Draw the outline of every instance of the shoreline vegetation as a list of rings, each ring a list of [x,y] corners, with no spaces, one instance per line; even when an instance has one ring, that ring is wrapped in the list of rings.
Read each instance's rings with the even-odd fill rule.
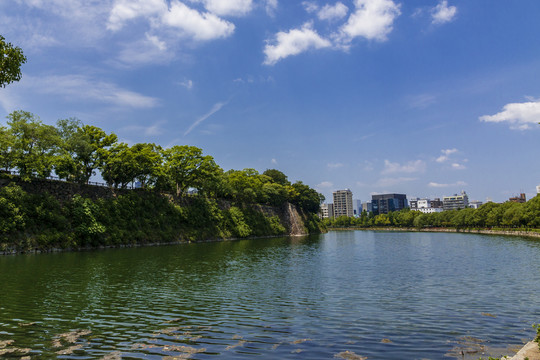
[[[379,215],[364,212],[357,218],[342,216],[331,219],[324,219],[322,223],[328,229],[390,230],[397,231],[413,231],[454,232],[486,234],[516,235],[540,238],[540,194],[524,203],[509,202],[499,203],[488,202],[477,209],[469,208],[457,210],[450,210],[426,214],[419,211],[413,211],[406,209]]]
[[[74,118],[57,120],[56,126],[43,124],[35,114],[19,110],[8,115],[7,127],[0,126],[0,253],[22,252],[36,250],[93,248],[139,244],[182,242],[284,235],[321,232],[321,223],[317,215],[323,196],[300,181],[291,183],[283,172],[269,168],[262,173],[250,168],[225,171],[208,155],[195,146],[177,145],[167,148],[151,143],[138,143],[131,146],[118,141],[116,134],[108,134],[98,127],[87,125]],[[99,174],[106,183],[101,186],[89,180]]]

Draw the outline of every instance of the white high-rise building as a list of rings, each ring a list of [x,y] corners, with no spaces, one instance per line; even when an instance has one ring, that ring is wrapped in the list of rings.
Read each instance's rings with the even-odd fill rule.
[[[352,192],[348,189],[343,190],[338,190],[333,193],[334,219],[340,216],[344,216],[353,217],[353,210]]]
[[[538,194],[540,194],[540,185],[536,186],[537,195]]]
[[[320,207],[320,211],[319,215],[321,219],[330,218],[334,217],[333,216],[333,204],[322,204]]]

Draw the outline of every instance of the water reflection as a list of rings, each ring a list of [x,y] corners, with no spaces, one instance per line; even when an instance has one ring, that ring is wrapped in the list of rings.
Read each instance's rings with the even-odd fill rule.
[[[478,357],[488,347],[517,343],[532,336],[531,324],[540,318],[540,286],[539,241],[476,235],[378,232],[332,232],[321,236],[265,239],[229,242],[39,255],[9,256],[0,259],[0,355],[71,358],[122,358],[145,359],[180,358],[204,359],[299,358],[317,359],[340,358],[401,359],[443,358],[445,354],[455,355],[461,345],[476,349]],[[474,348],[470,339],[479,339]]]

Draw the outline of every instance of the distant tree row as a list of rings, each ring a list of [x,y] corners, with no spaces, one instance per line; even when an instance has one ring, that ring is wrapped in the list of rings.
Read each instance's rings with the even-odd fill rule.
[[[278,206],[288,201],[311,213],[316,213],[323,198],[321,194],[301,182],[290,183],[285,174],[278,170],[270,169],[261,174],[253,169],[223,171],[210,155],[204,155],[202,150],[194,146],[180,145],[165,149],[153,143],[138,143],[131,146],[119,141],[115,133],[108,134],[98,127],[84,124],[79,120],[74,118],[58,120],[56,126],[46,125],[34,114],[24,111],[15,111],[8,115],[7,127],[0,126],[0,169],[6,171],[17,170],[22,180],[30,180],[34,178],[47,178],[53,173],[61,179],[72,182],[87,184],[93,176],[99,173],[109,187],[126,188],[137,181],[142,188],[170,192],[178,196],[184,196],[191,190],[195,190],[198,194],[209,197],[222,198],[244,203],[260,203]]]
[[[358,219],[344,216],[333,219],[325,219],[324,224],[328,227],[377,227],[422,228],[439,227],[463,229],[468,228],[519,228],[540,229],[540,196],[536,196],[525,203],[506,202],[501,204],[490,202],[483,205],[477,209],[470,208],[458,210],[445,211],[437,213],[425,214],[418,211],[412,211],[406,209],[386,214],[375,215],[364,212]]]

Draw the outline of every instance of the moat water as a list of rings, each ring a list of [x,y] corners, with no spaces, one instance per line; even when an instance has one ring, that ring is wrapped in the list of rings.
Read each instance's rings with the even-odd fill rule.
[[[13,357],[81,359],[336,359],[427,359],[462,358],[467,352],[477,360],[487,348],[503,349],[512,344],[520,344],[533,338],[532,323],[540,323],[540,241],[524,238],[464,234],[345,231],[306,237],[278,238],[66,253],[0,256],[0,357]]]

